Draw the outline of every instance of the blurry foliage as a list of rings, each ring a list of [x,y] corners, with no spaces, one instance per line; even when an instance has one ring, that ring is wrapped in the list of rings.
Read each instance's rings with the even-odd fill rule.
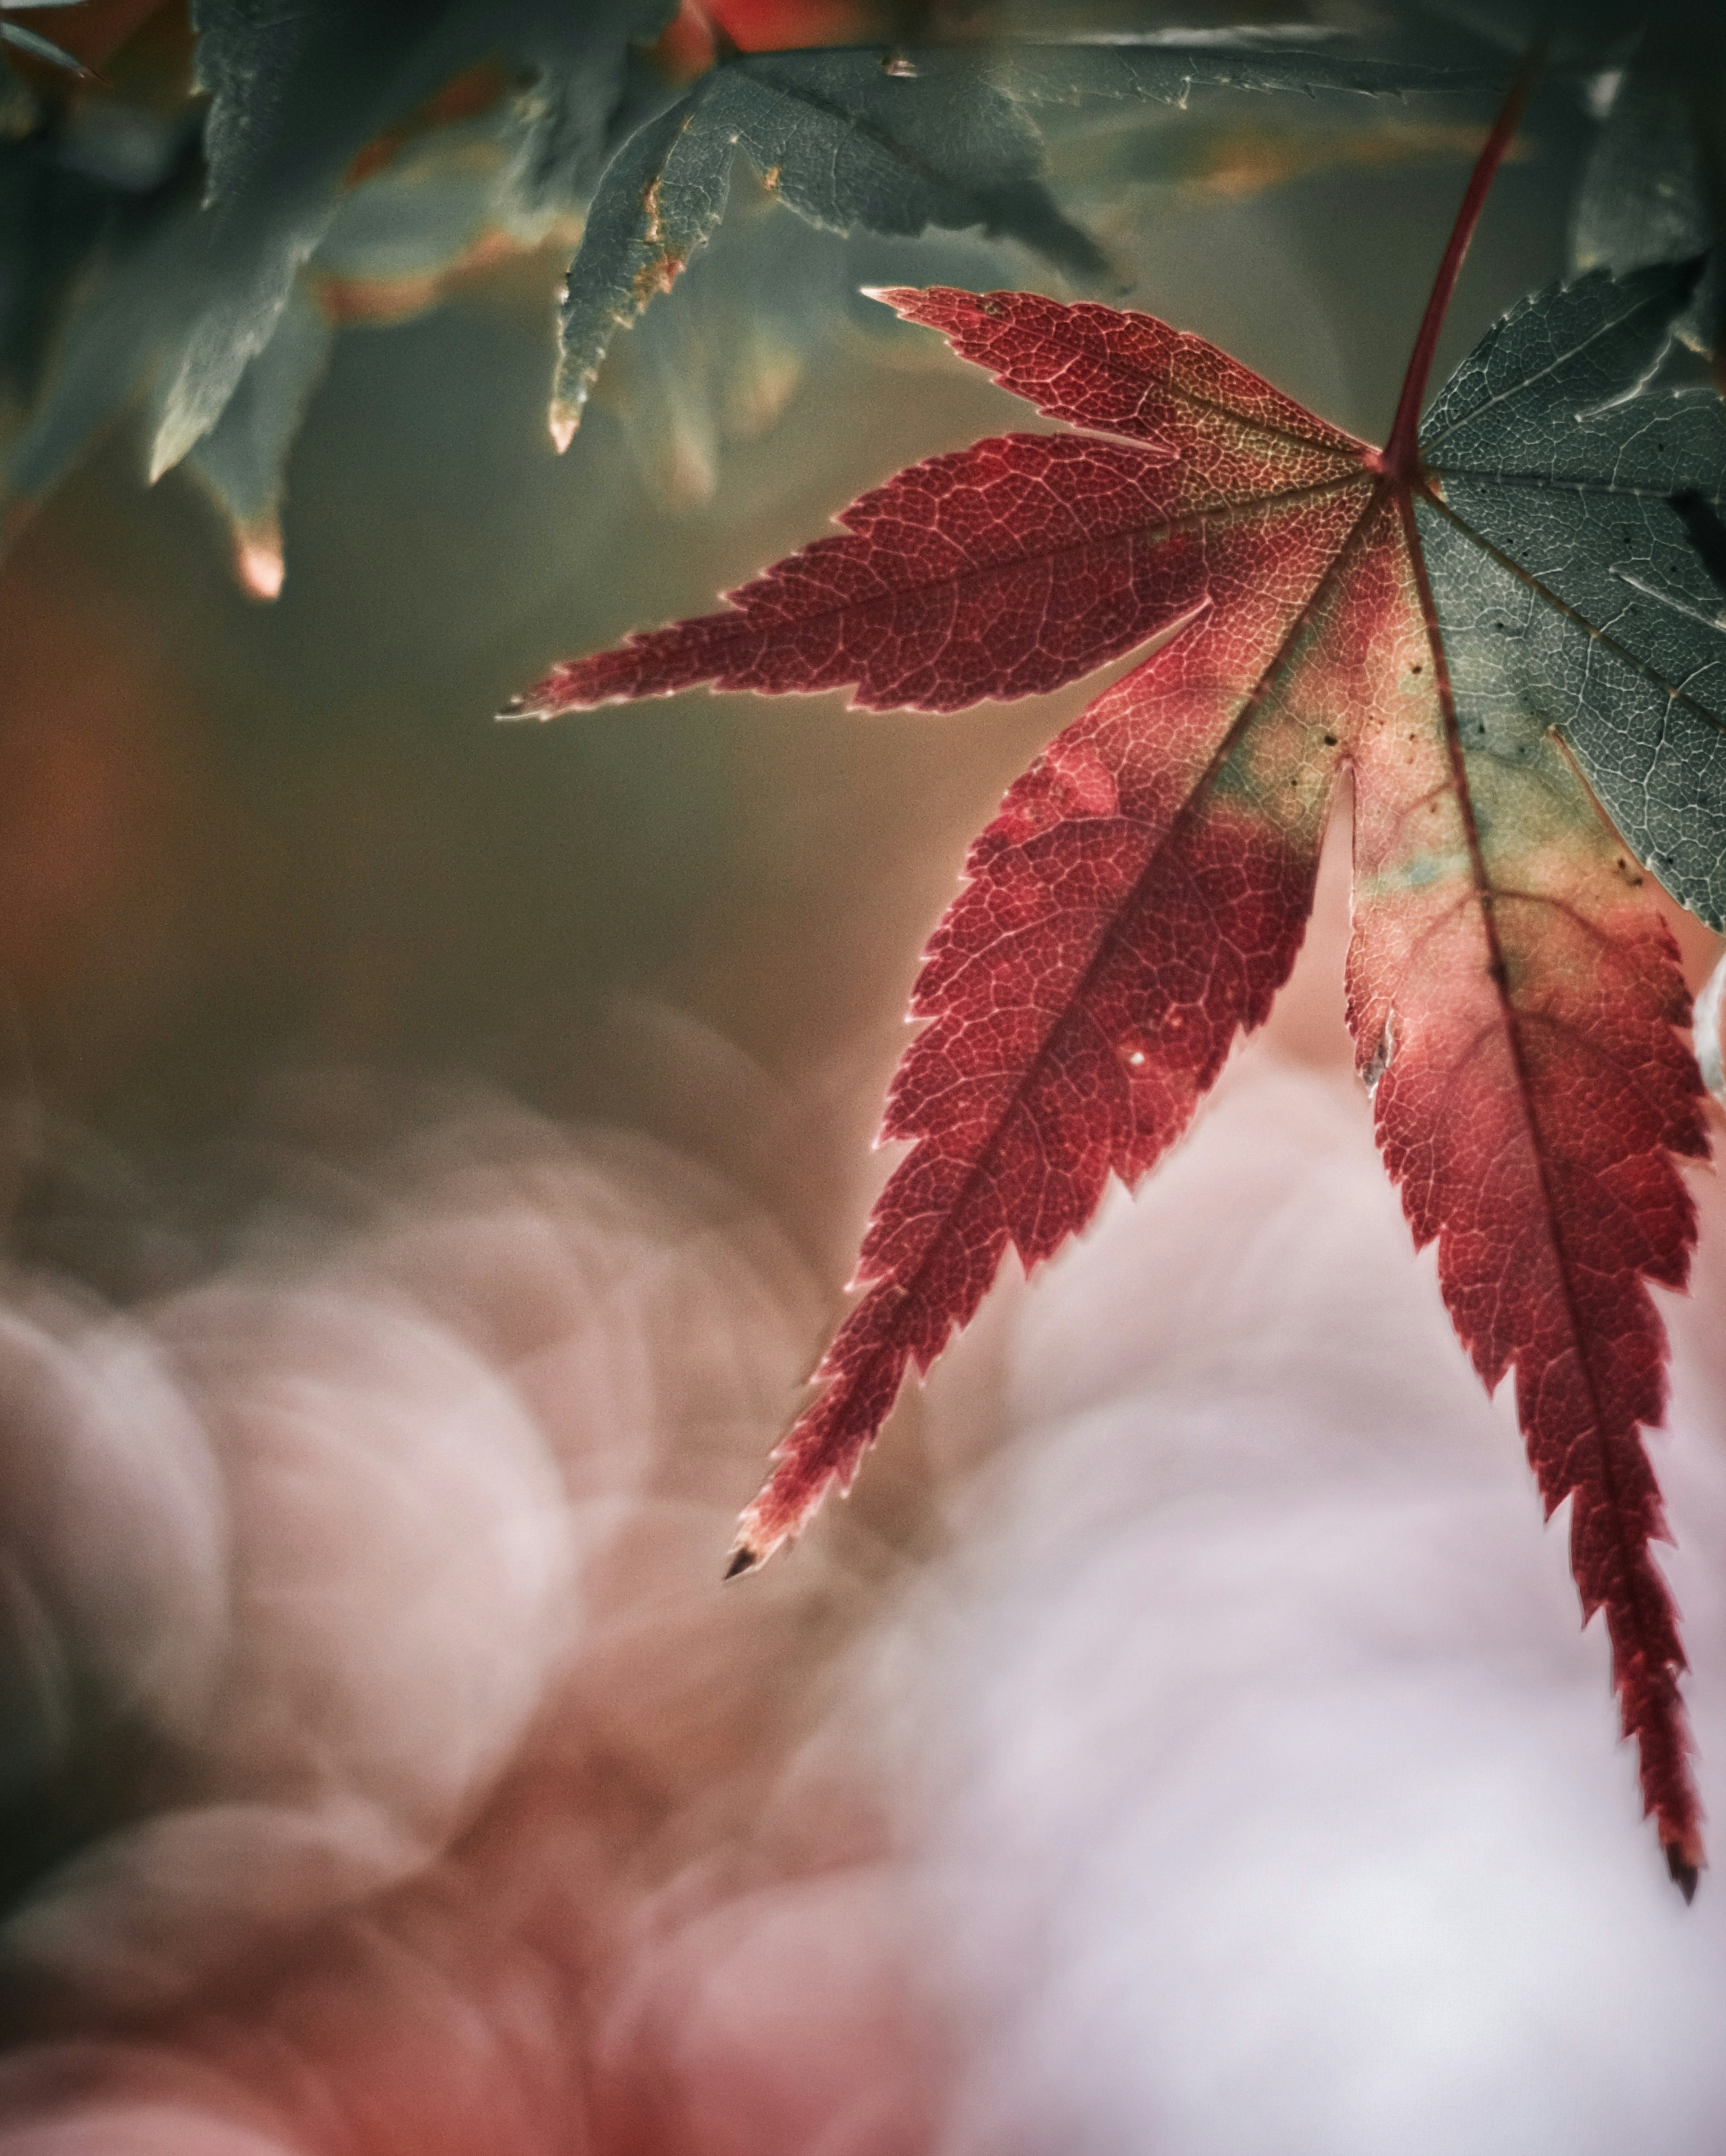
[[[982,229],[965,259],[999,283],[1052,272],[1081,285],[1118,285],[1107,252],[1075,214],[1138,179],[1241,192],[1338,160],[1399,158],[1467,148],[1468,128],[1390,99],[1305,98],[1297,125],[1244,117],[1226,89],[1390,91],[1472,83],[1468,59],[1417,30],[1371,49],[1323,24],[1184,28],[1162,8],[1020,10],[859,0],[735,0],[674,15],[669,0],[610,0],[575,10],[554,0],[333,0],[290,10],[245,0],[67,0],[58,59],[17,34],[0,164],[0,387],[6,405],[5,494],[12,529],[119,413],[143,400],[152,477],[183,461],[231,524],[241,579],[260,597],[280,588],[280,509],[289,454],[340,327],[403,322],[501,259],[572,251],[554,428],[566,442],[614,331],[669,285],[721,223],[740,175],[727,276],[706,278],[608,387],[650,484],[674,501],[710,491],[724,441],[769,426],[817,346],[860,319],[845,236]],[[1094,131],[1110,148],[1087,168],[1082,146]]]

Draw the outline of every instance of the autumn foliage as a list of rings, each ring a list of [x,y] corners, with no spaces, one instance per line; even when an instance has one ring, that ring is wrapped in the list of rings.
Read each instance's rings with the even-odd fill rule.
[[[1517,118],[1513,98],[1482,157],[1417,341],[1395,429],[1381,450],[1328,425],[1213,346],[1144,316],[1020,293],[894,290],[880,295],[1071,432],[1003,436],[911,468],[843,512],[843,535],[819,541],[732,593],[727,608],[560,667],[521,702],[540,714],[700,685],[779,693],[850,685],[861,706],[937,711],[1053,689],[1149,642],[1155,648],[1062,733],[1009,791],[927,951],[911,1011],[923,1024],[891,1084],[882,1136],[908,1145],[868,1224],[850,1310],[742,1529],[732,1570],[758,1563],[852,1476],[912,1365],[925,1371],[978,1307],[1009,1247],[1032,1268],[1089,1221],[1112,1174],[1133,1183],[1179,1137],[1238,1036],[1263,1022],[1302,942],[1326,821],[1346,776],[1354,796],[1354,915],[1348,1009],[1384,1158],[1419,1244],[1437,1242],[1441,1287],[1459,1335],[1488,1386],[1513,1373],[1518,1416],[1547,1512],[1569,1500],[1572,1562],[1585,1614],[1605,1611],[1622,1717],[1673,1876],[1689,1894],[1703,1858],[1672,1603],[1651,1551],[1662,1515],[1640,1433],[1663,1411],[1665,1340],[1647,1286],[1683,1283],[1695,1225],[1677,1164],[1707,1150],[1677,954],[1638,862],[1716,919],[1715,868],[1684,853],[1676,803],[1716,752],[1723,701],[1710,644],[1693,661],[1672,641],[1713,589],[1682,525],[1720,496],[1726,439],[1710,393],[1628,394],[1659,356],[1689,285],[1679,272],[1589,280],[1529,301],[1487,336],[1419,426],[1436,332],[1472,230]],[[1671,731],[1633,769],[1621,751],[1625,718],[1646,708],[1666,712]],[[1612,578],[1647,603],[1600,608]]]

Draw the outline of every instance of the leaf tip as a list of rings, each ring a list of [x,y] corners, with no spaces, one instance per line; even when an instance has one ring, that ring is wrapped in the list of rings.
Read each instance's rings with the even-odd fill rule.
[[[235,573],[244,590],[251,597],[267,603],[279,598],[285,581],[285,558],[280,533],[259,531],[241,536],[235,552]]]
[[[1669,1876],[1680,1892],[1687,1906],[1693,1902],[1699,1881],[1700,1866],[1685,1845],[1677,1843],[1667,1843],[1665,1851]]]
[[[199,377],[195,364],[197,355],[189,352],[181,362],[178,371],[156,408],[157,414],[151,439],[146,480],[152,486],[169,470],[179,465],[212,429],[224,407],[234,385],[231,382],[223,394],[212,401],[208,383]],[[241,356],[234,381],[257,347],[250,352]]]
[[[187,435],[171,420],[160,428],[152,442],[147,469],[147,485],[153,486],[182,459],[193,444],[196,437]]]
[[[580,404],[559,399],[553,402],[548,415],[549,432],[557,454],[561,455],[568,449],[578,429],[581,413]]]
[[[766,1553],[758,1550],[747,1541],[741,1543],[733,1549],[722,1576],[727,1582],[740,1578],[758,1568],[765,1560]]]

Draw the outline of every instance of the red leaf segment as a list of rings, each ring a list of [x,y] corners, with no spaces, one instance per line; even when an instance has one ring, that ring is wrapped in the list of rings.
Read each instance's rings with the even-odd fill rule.
[[[1159,634],[1166,640],[1070,725],[1015,786],[969,855],[964,886],[929,944],[911,1009],[925,1024],[892,1081],[882,1136],[910,1145],[874,1209],[856,1273],[862,1292],[814,1374],[819,1390],[778,1449],[773,1476],[743,1517],[731,1572],[747,1571],[804,1524],[828,1488],[846,1486],[912,1365],[922,1373],[975,1312],[1009,1247],[1029,1270],[1087,1224],[1112,1175],[1133,1183],[1179,1137],[1239,1035],[1263,1021],[1304,933],[1328,805],[1346,764],[1356,795],[1356,905],[1348,1006],[1382,1147],[1418,1242],[1437,1241],[1441,1286],[1456,1329],[1489,1387],[1514,1371],[1518,1416],[1548,1512],[1570,1500],[1572,1560],[1585,1614],[1605,1610],[1622,1719],[1673,1876],[1689,1893],[1703,1860],[1673,1608],[1649,1548],[1663,1527],[1640,1430],[1662,1413],[1664,1340],[1646,1283],[1682,1284],[1695,1222],[1674,1158],[1706,1152],[1682,985],[1662,922],[1559,747],[1528,762],[1465,751],[1414,516],[1415,496],[1445,512],[1419,464],[1414,431],[1444,304],[1522,105],[1518,90],[1483,151],[1420,335],[1389,447],[1382,454],[1325,424],[1215,349],[1146,317],[1023,294],[884,294],[1074,435],[1007,435],[910,469],[844,512],[845,531],[783,561],[732,595],[728,608],[559,668],[521,702],[540,713],[700,684],[786,692],[854,685],[860,704],[936,710],[1056,687]]]
[[[1685,1666],[1672,1602],[1649,1546],[1666,1535],[1658,1491],[1639,1432],[1665,1409],[1665,1335],[1645,1282],[1682,1286],[1695,1235],[1695,1213],[1672,1157],[1706,1157],[1699,1074],[1679,1031],[1690,1016],[1676,947],[1633,865],[1587,804],[1567,764],[1535,771],[1462,751],[1442,643],[1407,501],[1402,503],[1401,593],[1387,595],[1386,620],[1400,612],[1411,695],[1384,696],[1354,747],[1356,787],[1354,933],[1348,965],[1349,1014],[1384,1157],[1419,1244],[1438,1240],[1440,1284],[1455,1327],[1489,1389],[1513,1369],[1519,1421],[1548,1515],[1569,1497],[1572,1567],[1586,1618],[1605,1609],[1623,1729],[1638,1745],[1642,1789],[1675,1880],[1689,1898],[1704,1858],[1678,1680]]]
[[[1491,186],[1539,70],[1538,45],[1505,101],[1472,177],[1418,332],[1384,460],[1397,499],[1410,604],[1417,609],[1439,725],[1415,737],[1390,696],[1356,750],[1355,933],[1349,963],[1349,1015],[1362,1070],[1374,1074],[1375,1128],[1419,1245],[1438,1240],[1441,1287],[1455,1327],[1490,1389],[1514,1368],[1519,1423],[1548,1516],[1569,1497],[1571,1564],[1586,1620],[1605,1609],[1623,1732],[1636,1744],[1645,1813],[1653,1817],[1672,1877],[1689,1901],[1705,1858],[1679,1679],[1686,1666],[1674,1605],[1650,1545],[1667,1537],[1660,1495],[1640,1432],[1664,1415],[1666,1337],[1645,1282],[1683,1286],[1697,1232],[1694,1209],[1673,1157],[1707,1158],[1700,1074],[1682,1039],[1691,1013],[1672,938],[1591,801],[1559,806],[1552,777],[1465,756],[1444,642],[1415,521],[1414,490],[1443,510],[1420,465],[1418,423],[1444,315]],[[1413,988],[1418,1033],[1396,1043],[1397,985]]]
[[[742,1570],[795,1531],[830,1484],[846,1485],[913,1362],[926,1371],[955,1329],[970,1321],[1009,1244],[1029,1270],[1086,1224],[1112,1173],[1135,1182],[1183,1132],[1241,1030],[1261,1024],[1293,963],[1309,907],[1339,745],[1305,710],[1314,627],[1373,508],[1368,482],[1285,510],[1278,531],[1279,575],[1265,576],[1263,531],[1247,523],[1211,535],[1205,556],[1210,604],[1193,625],[1093,705],[1019,780],[969,855],[966,887],[932,939],[910,1014],[932,1021],[904,1057],[889,1096],[883,1137],[915,1142],[879,1199],[862,1248],[856,1284],[868,1286],[815,1373],[824,1389],[782,1445],[776,1472],[740,1524]]]
[[[1232,515],[1261,521],[1277,504],[1361,475],[1364,444],[1317,419],[1213,347],[1148,318],[1020,295],[938,290],[884,294],[907,317],[943,330],[963,355],[1001,369],[998,378],[1050,414],[1120,437],[1009,434],[911,467],[841,513],[845,536],[819,540],[732,593],[727,611],[631,637],[622,648],[562,665],[512,704],[510,715],[548,716],[574,707],[671,693],[700,685],[778,694],[849,686],[866,708],[952,711],[982,700],[1042,693],[1068,683],[1161,633],[1204,599],[1204,535]]]

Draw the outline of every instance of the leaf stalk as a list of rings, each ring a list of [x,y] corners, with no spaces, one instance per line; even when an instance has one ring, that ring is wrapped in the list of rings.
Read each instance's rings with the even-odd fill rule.
[[[1447,309],[1488,194],[1510,146],[1545,59],[1545,37],[1535,43],[1508,93],[1473,169],[1428,300],[1410,356],[1390,434],[1379,459],[1380,468],[1393,482],[1411,485],[1419,470],[1418,429],[1430,374]]]

